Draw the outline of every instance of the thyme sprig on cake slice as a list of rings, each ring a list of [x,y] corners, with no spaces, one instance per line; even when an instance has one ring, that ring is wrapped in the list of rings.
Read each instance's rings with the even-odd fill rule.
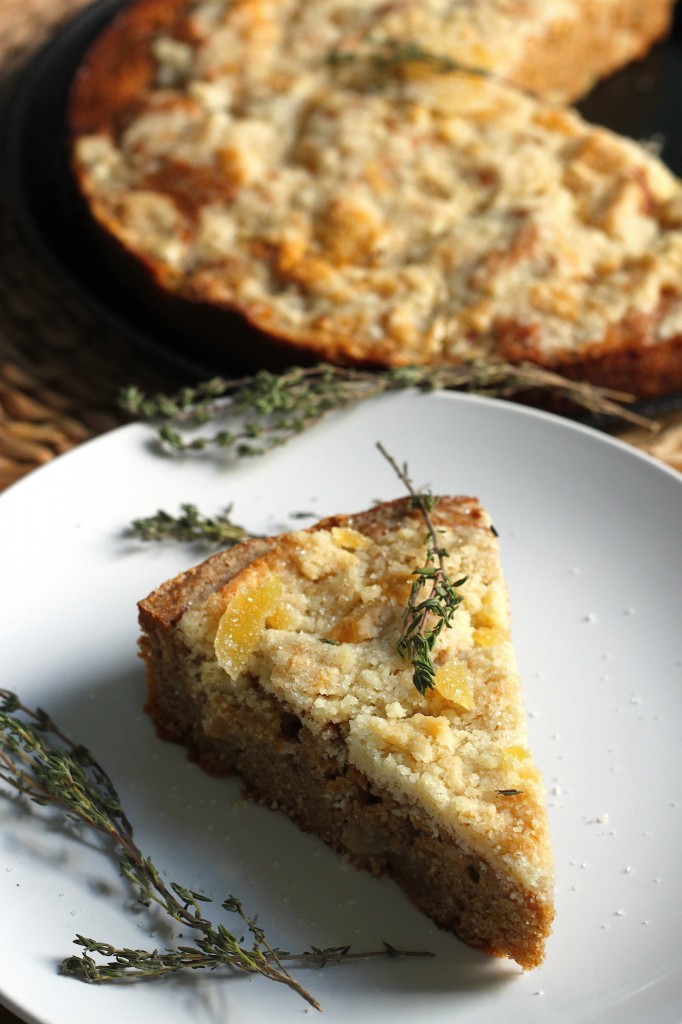
[[[463,599],[457,590],[466,582],[467,576],[453,581],[447,571],[446,560],[449,553],[442,544],[432,518],[437,499],[428,491],[416,490],[405,465],[400,466],[379,442],[377,448],[391,465],[412,497],[412,505],[421,515],[427,530],[425,564],[413,572],[414,577],[403,618],[402,630],[397,643],[398,654],[410,661],[413,667],[413,683],[422,696],[435,685],[436,670],[432,657],[434,646],[442,630],[451,625],[453,615]]]
[[[385,942],[383,950],[353,953],[348,945],[291,953],[276,949],[236,897],[230,896],[220,904],[225,911],[235,914],[252,935],[249,947],[222,923],[214,924],[205,917],[202,906],[212,901],[206,896],[177,882],[165,883],[152,860],[141,851],[111,778],[86,748],[71,741],[44,710],[27,708],[13,692],[0,688],[0,778],[15,791],[40,805],[51,805],[61,809],[69,820],[83,823],[110,840],[118,854],[120,873],[132,884],[141,905],[160,907],[170,919],[197,934],[196,943],[162,951],[124,948],[80,935],[73,941],[85,951],[62,960],[60,973],[91,983],[99,983],[157,978],[182,971],[226,967],[247,974],[256,974],[290,988],[316,1009],[322,1009],[317,1001],[290,973],[283,962],[294,961],[319,967],[351,959],[405,956],[432,956],[428,953],[399,950]]]
[[[171,394],[147,395],[135,386],[126,387],[119,398],[122,409],[134,418],[156,423],[161,446],[172,452],[199,452],[216,449],[236,459],[263,454],[316,425],[327,415],[384,393],[412,389],[428,392],[454,390],[504,398],[545,394],[593,414],[652,429],[653,423],[627,407],[633,397],[568,378],[530,363],[516,365],[486,360],[431,367],[418,365],[376,370],[334,366],[324,363],[309,367],[293,367],[278,374],[266,371],[238,378],[215,377]],[[200,433],[207,424],[217,425],[212,433]]]

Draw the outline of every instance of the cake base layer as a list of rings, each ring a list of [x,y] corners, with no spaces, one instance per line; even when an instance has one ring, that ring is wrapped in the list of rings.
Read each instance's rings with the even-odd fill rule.
[[[259,708],[232,705],[213,735],[203,733],[201,711],[180,684],[171,689],[165,680],[155,686],[152,678],[148,710],[162,739],[180,743],[207,773],[219,775],[240,774],[248,796],[271,808],[283,810],[300,828],[319,837],[358,867],[378,876],[386,873],[395,879],[417,907],[444,929],[487,954],[515,959],[526,970],[538,966],[538,956],[528,956],[538,934],[547,934],[554,916],[546,904],[529,899],[527,894],[500,879],[483,859],[444,833],[439,833],[413,809],[408,815],[390,796],[370,788],[367,779],[351,767],[340,768],[342,748],[330,735],[327,754],[323,753],[295,716],[275,700],[259,695]]]

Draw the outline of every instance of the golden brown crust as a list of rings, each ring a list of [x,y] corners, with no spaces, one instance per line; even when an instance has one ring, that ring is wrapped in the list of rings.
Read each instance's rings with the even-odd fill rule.
[[[176,20],[181,24],[186,5],[185,0],[145,0],[132,4],[119,14],[92,45],[72,84],[69,114],[71,131],[76,135],[120,130],[122,119],[130,119],[134,114],[140,101],[153,83],[155,66],[149,44],[160,32],[173,31]]]
[[[211,593],[227,584],[232,577],[271,548],[272,540],[253,538],[213,555],[198,565],[159,586],[146,598],[139,602],[140,622],[144,629],[157,625],[167,628],[173,627],[191,604],[204,599]]]

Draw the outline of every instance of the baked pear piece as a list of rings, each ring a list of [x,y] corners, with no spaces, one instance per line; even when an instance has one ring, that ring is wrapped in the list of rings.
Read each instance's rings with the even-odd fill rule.
[[[553,869],[543,783],[528,746],[524,707],[510,632],[507,591],[501,569],[497,537],[487,513],[473,497],[440,497],[430,516],[447,554],[447,571],[461,598],[448,627],[441,629],[432,653],[436,684],[422,695],[413,683],[413,666],[396,650],[415,572],[425,565],[427,540],[421,513],[409,496],[356,514],[329,518],[308,529],[271,538],[247,540],[164,584],[140,603],[141,651],[149,675],[147,709],[161,737],[181,743],[207,772],[240,774],[251,796],[283,810],[293,821],[375,876],[387,871],[425,914],[472,946],[531,968],[541,963],[553,916]]]

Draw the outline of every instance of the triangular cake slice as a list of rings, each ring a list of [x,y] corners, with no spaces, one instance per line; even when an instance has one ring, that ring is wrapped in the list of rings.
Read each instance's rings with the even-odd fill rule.
[[[413,575],[425,561],[425,524],[410,498],[383,504],[355,515],[329,518],[309,529],[263,540],[250,540],[217,555],[160,588],[140,603],[141,652],[148,669],[148,710],[161,736],[181,742],[207,771],[240,773],[251,795],[286,812],[302,828],[316,834],[357,865],[378,874],[388,871],[424,913],[471,945],[531,968],[541,963],[553,916],[553,872],[543,784],[528,747],[524,707],[509,627],[508,601],[495,531],[485,510],[473,498],[441,497],[431,517],[447,550],[450,579],[467,578],[458,591],[462,601],[434,646],[435,687],[422,695],[413,683],[413,668],[396,650]]]

